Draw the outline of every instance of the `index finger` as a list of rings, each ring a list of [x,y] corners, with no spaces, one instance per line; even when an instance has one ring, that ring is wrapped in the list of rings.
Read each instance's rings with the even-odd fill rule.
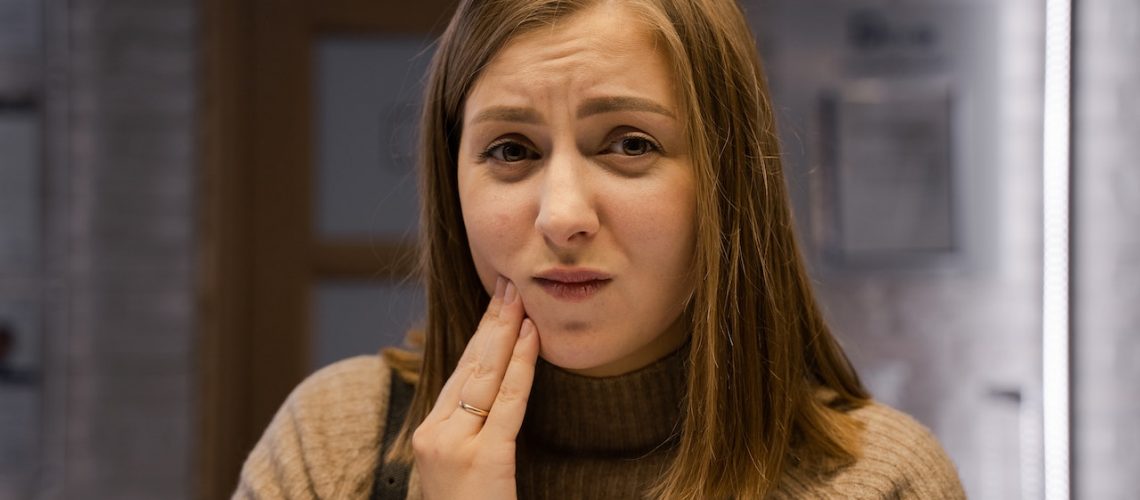
[[[495,291],[481,320],[474,333],[468,342],[455,369],[445,383],[436,399],[435,405],[424,420],[441,420],[446,419],[454,408],[458,406],[460,390],[471,373],[481,350],[486,341],[487,334],[481,334],[490,317],[497,317],[501,310],[506,287],[506,280],[503,276],[499,276],[496,281]]]
[[[482,435],[491,440],[514,440],[520,430],[526,411],[532,386],[539,349],[539,337],[533,321],[528,318],[524,320],[507,368],[499,389],[482,430]]]
[[[466,381],[459,390],[451,418],[457,418],[468,423],[471,431],[476,431],[483,425],[483,419],[471,413],[459,409],[460,402],[488,411],[494,403],[515,346],[520,335],[520,328],[523,324],[524,308],[516,286],[508,280],[500,314],[481,325],[480,331],[485,337],[469,372]]]

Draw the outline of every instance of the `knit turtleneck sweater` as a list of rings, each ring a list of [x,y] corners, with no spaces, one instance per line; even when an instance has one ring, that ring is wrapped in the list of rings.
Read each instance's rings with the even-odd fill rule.
[[[613,377],[595,378],[576,375],[543,362],[539,363],[520,438],[517,478],[520,498],[534,499],[583,498],[636,498],[658,478],[672,456],[680,428],[680,410],[685,387],[684,348],[653,364],[631,373]]]
[[[539,365],[519,443],[517,474],[520,499],[609,499],[640,498],[673,456],[685,373],[683,356],[678,352],[641,370],[609,379],[580,377],[543,363]],[[288,398],[246,460],[234,498],[365,499],[370,495],[387,408],[391,371],[381,356],[360,356],[328,366],[306,379]],[[965,499],[955,468],[930,431],[906,415],[874,401],[850,414],[863,425],[861,457],[853,464],[824,475],[789,469],[771,496],[775,499]],[[407,499],[421,499],[418,476],[413,468]]]

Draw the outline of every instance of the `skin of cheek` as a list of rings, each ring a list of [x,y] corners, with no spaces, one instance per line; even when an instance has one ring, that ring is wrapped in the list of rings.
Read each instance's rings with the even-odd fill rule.
[[[693,207],[685,203],[662,203],[661,200],[688,200],[694,197],[690,182],[673,181],[646,196],[621,198],[625,202],[612,206],[614,214],[628,214],[628,217],[615,219],[615,226],[621,227],[619,244],[627,245],[626,253],[637,260],[631,268],[638,286],[631,290],[632,294],[623,301],[633,314],[619,315],[622,330],[629,342],[623,348],[630,355],[635,355],[638,349],[649,349],[651,357],[659,357],[668,353],[679,341],[660,337],[673,334],[684,336],[685,332],[668,332],[671,327],[685,328],[675,324],[680,318],[684,303],[691,293],[693,283],[688,273],[691,267],[695,235]]]
[[[485,168],[478,165],[460,166],[462,211],[473,261],[481,282],[489,295],[493,293],[496,280],[501,275],[514,282],[519,291],[525,310],[528,300],[526,290],[530,285],[528,269],[520,269],[525,262],[528,230],[533,231],[534,219],[537,214],[534,209],[527,206],[529,191],[523,184],[502,184],[478,169]]]
[[[491,189],[476,188],[465,198],[471,201],[463,205],[463,213],[473,260],[482,283],[488,294],[493,294],[496,280],[501,275],[515,282],[516,286],[526,286],[520,281],[524,279],[504,264],[516,260],[514,254],[522,249],[524,242],[514,240],[517,231],[519,212],[510,201],[508,196],[497,196],[484,194]]]

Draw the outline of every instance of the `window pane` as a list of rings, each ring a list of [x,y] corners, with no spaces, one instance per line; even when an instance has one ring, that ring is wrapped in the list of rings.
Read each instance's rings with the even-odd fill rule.
[[[358,239],[372,237],[387,241],[413,240],[418,223],[417,184],[414,163],[415,132],[418,120],[422,82],[431,54],[428,41],[421,38],[323,38],[315,46],[316,160],[316,230],[318,238],[324,240]]]
[[[313,296],[313,313],[314,323],[312,345],[312,368],[316,369],[341,359],[362,354],[376,354],[382,347],[402,345],[407,332],[411,328],[421,326],[424,312],[423,289],[416,283],[377,283],[346,281],[322,281],[316,285]]]
[[[0,168],[0,275],[10,275],[17,273],[24,275],[39,268],[40,240],[40,206],[41,202],[39,152],[40,145],[38,112],[32,111],[12,112],[0,109]]]

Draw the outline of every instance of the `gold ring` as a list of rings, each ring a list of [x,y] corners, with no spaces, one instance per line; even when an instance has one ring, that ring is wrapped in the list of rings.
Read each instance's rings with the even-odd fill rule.
[[[460,408],[467,412],[482,418],[486,418],[489,414],[489,411],[476,407],[465,402],[461,400],[459,403],[459,408]]]

